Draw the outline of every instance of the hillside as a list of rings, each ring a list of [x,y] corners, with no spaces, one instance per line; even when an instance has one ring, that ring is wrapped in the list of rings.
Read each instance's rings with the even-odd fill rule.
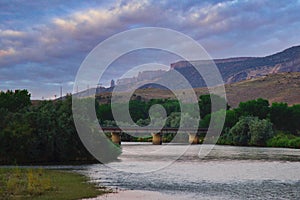
[[[292,73],[285,73],[271,74],[267,76],[232,84],[228,84],[225,86],[226,90],[227,96],[228,101],[231,106],[236,107],[240,101],[241,102],[253,99],[259,98],[259,97],[267,99],[271,102],[285,102],[290,105],[295,104],[300,104],[300,72],[294,72]]]
[[[225,84],[238,82],[277,73],[286,72],[300,72],[300,46],[295,46],[275,54],[263,57],[240,57],[219,59],[215,59],[214,61],[219,70]],[[142,88],[161,88],[157,83],[164,83],[173,84],[172,87],[178,89],[184,89],[184,84],[178,80],[174,83],[174,78],[179,71],[190,83],[193,88],[205,87],[206,85],[203,79],[193,66],[200,67],[204,67],[206,66],[211,67],[211,61],[200,60],[198,61],[180,61],[170,64],[170,70],[164,71],[154,70],[140,73],[139,76],[135,77],[118,80],[118,85],[125,89],[124,90],[135,85],[146,85]],[[146,76],[140,76],[144,74]]]
[[[287,73],[281,73],[273,74],[263,77],[256,78],[235,83],[226,84],[225,86],[226,94],[228,102],[231,107],[235,107],[241,102],[258,98],[263,98],[268,99],[270,103],[275,102],[285,102],[290,105],[295,104],[300,104],[300,72]],[[169,98],[174,99],[175,97],[173,93],[167,90],[156,88],[143,88],[145,89],[140,89],[135,92],[132,99],[137,99],[148,100],[158,98],[167,99]],[[111,94],[110,92],[106,92],[96,96],[101,103],[108,103],[110,99]],[[195,88],[197,96],[208,93],[207,88]],[[188,96],[188,91],[183,90],[179,92],[185,92]]]
[[[300,46],[296,46],[287,49],[281,52],[271,55],[263,57],[247,57],[222,59],[218,59],[214,60],[222,76],[225,83],[232,83],[253,78],[264,76],[268,74],[271,74],[283,72],[300,72]],[[191,83],[193,87],[201,87],[205,86],[203,83],[202,79],[197,73],[191,64],[195,66],[200,66],[205,64],[205,61],[194,61],[190,62],[186,61],[179,61],[179,62],[171,64],[171,69],[176,70],[183,74]]]

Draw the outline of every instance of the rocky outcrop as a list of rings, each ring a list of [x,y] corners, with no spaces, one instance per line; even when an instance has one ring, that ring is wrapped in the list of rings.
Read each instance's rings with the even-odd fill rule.
[[[265,76],[269,74],[277,73],[282,72],[300,72],[300,46],[295,46],[278,53],[269,56],[263,57],[242,57],[223,59],[219,59],[213,60],[218,68],[219,69],[225,83],[231,83],[254,78]],[[201,77],[196,75],[196,71],[192,66],[199,66],[203,65],[206,61],[194,61],[190,62],[186,61],[179,61],[171,64],[171,70],[176,70],[180,72],[190,80],[192,86],[198,87],[205,86]]]
[[[300,72],[300,46],[295,46],[278,53],[269,56],[261,57],[241,57],[221,59],[215,59],[214,62],[218,68],[225,83],[229,84],[239,82],[245,80],[249,80],[261,77],[264,77],[270,74],[275,74],[283,72]],[[193,88],[205,87],[206,85],[204,80],[193,66],[201,67],[206,66],[213,61],[203,60],[199,61],[181,61],[170,64],[170,71],[156,70],[150,70],[141,72],[135,77],[121,79],[117,81],[117,85],[125,90],[129,88],[157,88],[164,89],[160,83],[173,83],[172,88],[175,89],[185,89],[185,84],[178,79],[174,78],[178,72],[184,76],[190,83]],[[102,89],[101,91],[97,91],[97,93],[103,92]]]

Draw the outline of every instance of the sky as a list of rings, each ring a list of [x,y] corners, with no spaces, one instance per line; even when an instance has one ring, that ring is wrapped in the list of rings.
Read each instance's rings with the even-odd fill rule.
[[[202,45],[212,58],[220,58],[242,56],[265,56],[285,49],[300,44],[300,0],[244,0],[224,1],[218,0],[186,1],[124,0],[111,1],[45,0],[41,1],[33,0],[0,0],[0,90],[28,89],[33,99],[52,98],[60,93],[60,87],[62,86],[64,94],[72,92],[75,76],[81,64],[90,51],[101,42],[113,35],[131,29],[145,27],[160,27],[172,29],[186,34]],[[176,61],[177,57],[157,51],[146,51],[139,54],[147,56],[134,56],[130,54],[115,62],[103,80],[103,85],[108,85],[111,78],[116,79],[131,66],[137,63],[151,62],[154,58],[167,65]],[[137,57],[143,61],[136,61]]]

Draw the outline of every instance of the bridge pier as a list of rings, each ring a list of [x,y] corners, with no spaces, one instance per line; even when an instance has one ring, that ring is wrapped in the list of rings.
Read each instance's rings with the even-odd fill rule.
[[[152,133],[152,144],[155,145],[161,145],[162,143],[162,134],[160,133]]]
[[[192,134],[192,133],[187,134],[189,135],[189,143],[192,144],[199,144],[199,136],[195,133]]]
[[[113,143],[121,145],[121,134],[116,132],[111,132],[111,138]]]

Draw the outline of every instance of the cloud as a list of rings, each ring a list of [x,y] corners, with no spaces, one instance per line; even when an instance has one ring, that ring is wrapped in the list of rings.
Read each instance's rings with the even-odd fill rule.
[[[11,56],[15,54],[16,52],[14,49],[10,48],[6,50],[0,50],[0,57]]]
[[[0,37],[13,38],[19,38],[24,36],[25,34],[24,32],[12,30],[0,30]]]
[[[49,59],[66,58],[72,55],[87,53],[90,50],[98,43],[111,35],[132,27],[155,26],[169,27],[188,34],[199,41],[205,39],[209,39],[216,36],[224,40],[232,40],[231,35],[237,36],[236,40],[251,36],[250,31],[256,35],[261,33],[260,37],[264,37],[265,33],[270,29],[276,30],[276,26],[286,25],[287,22],[292,23],[298,23],[298,14],[281,15],[282,13],[295,7],[291,8],[288,4],[276,3],[269,4],[269,1],[230,1],[218,2],[214,4],[180,4],[182,7],[172,7],[165,10],[166,6],[170,5],[169,2],[155,3],[148,1],[120,1],[107,8],[93,8],[75,12],[66,16],[55,17],[49,20],[50,23],[42,25],[34,25],[30,31],[1,30],[0,34],[2,43],[6,50],[2,49],[2,56],[11,56],[7,49],[18,49],[16,54],[15,65],[26,61],[33,62],[38,62]],[[277,22],[272,19],[277,16],[285,16],[279,18]],[[239,43],[239,41],[233,41],[232,42]]]
[[[237,0],[229,1],[222,0],[208,1],[155,1],[149,0],[117,1],[106,3],[97,1],[93,2],[61,1],[50,2],[46,1],[30,1],[23,2],[15,0],[10,2],[6,1],[0,2],[0,76],[1,86],[5,82],[7,88],[13,79],[16,86],[18,81],[15,77],[19,78],[19,85],[25,84],[20,80],[31,80],[36,84],[41,84],[55,82],[72,82],[78,68],[85,57],[97,44],[112,35],[125,30],[138,27],[153,26],[169,28],[185,33],[200,42],[213,57],[252,56],[264,55],[278,51],[300,42],[298,35],[300,30],[299,13],[300,6],[298,1],[270,1],[265,0],[241,1]],[[66,84],[67,90],[71,91],[71,84]],[[107,74],[113,76],[116,69]],[[125,45],[131,40],[119,45]],[[117,67],[122,68],[121,62]],[[49,90],[49,84],[45,87]]]

